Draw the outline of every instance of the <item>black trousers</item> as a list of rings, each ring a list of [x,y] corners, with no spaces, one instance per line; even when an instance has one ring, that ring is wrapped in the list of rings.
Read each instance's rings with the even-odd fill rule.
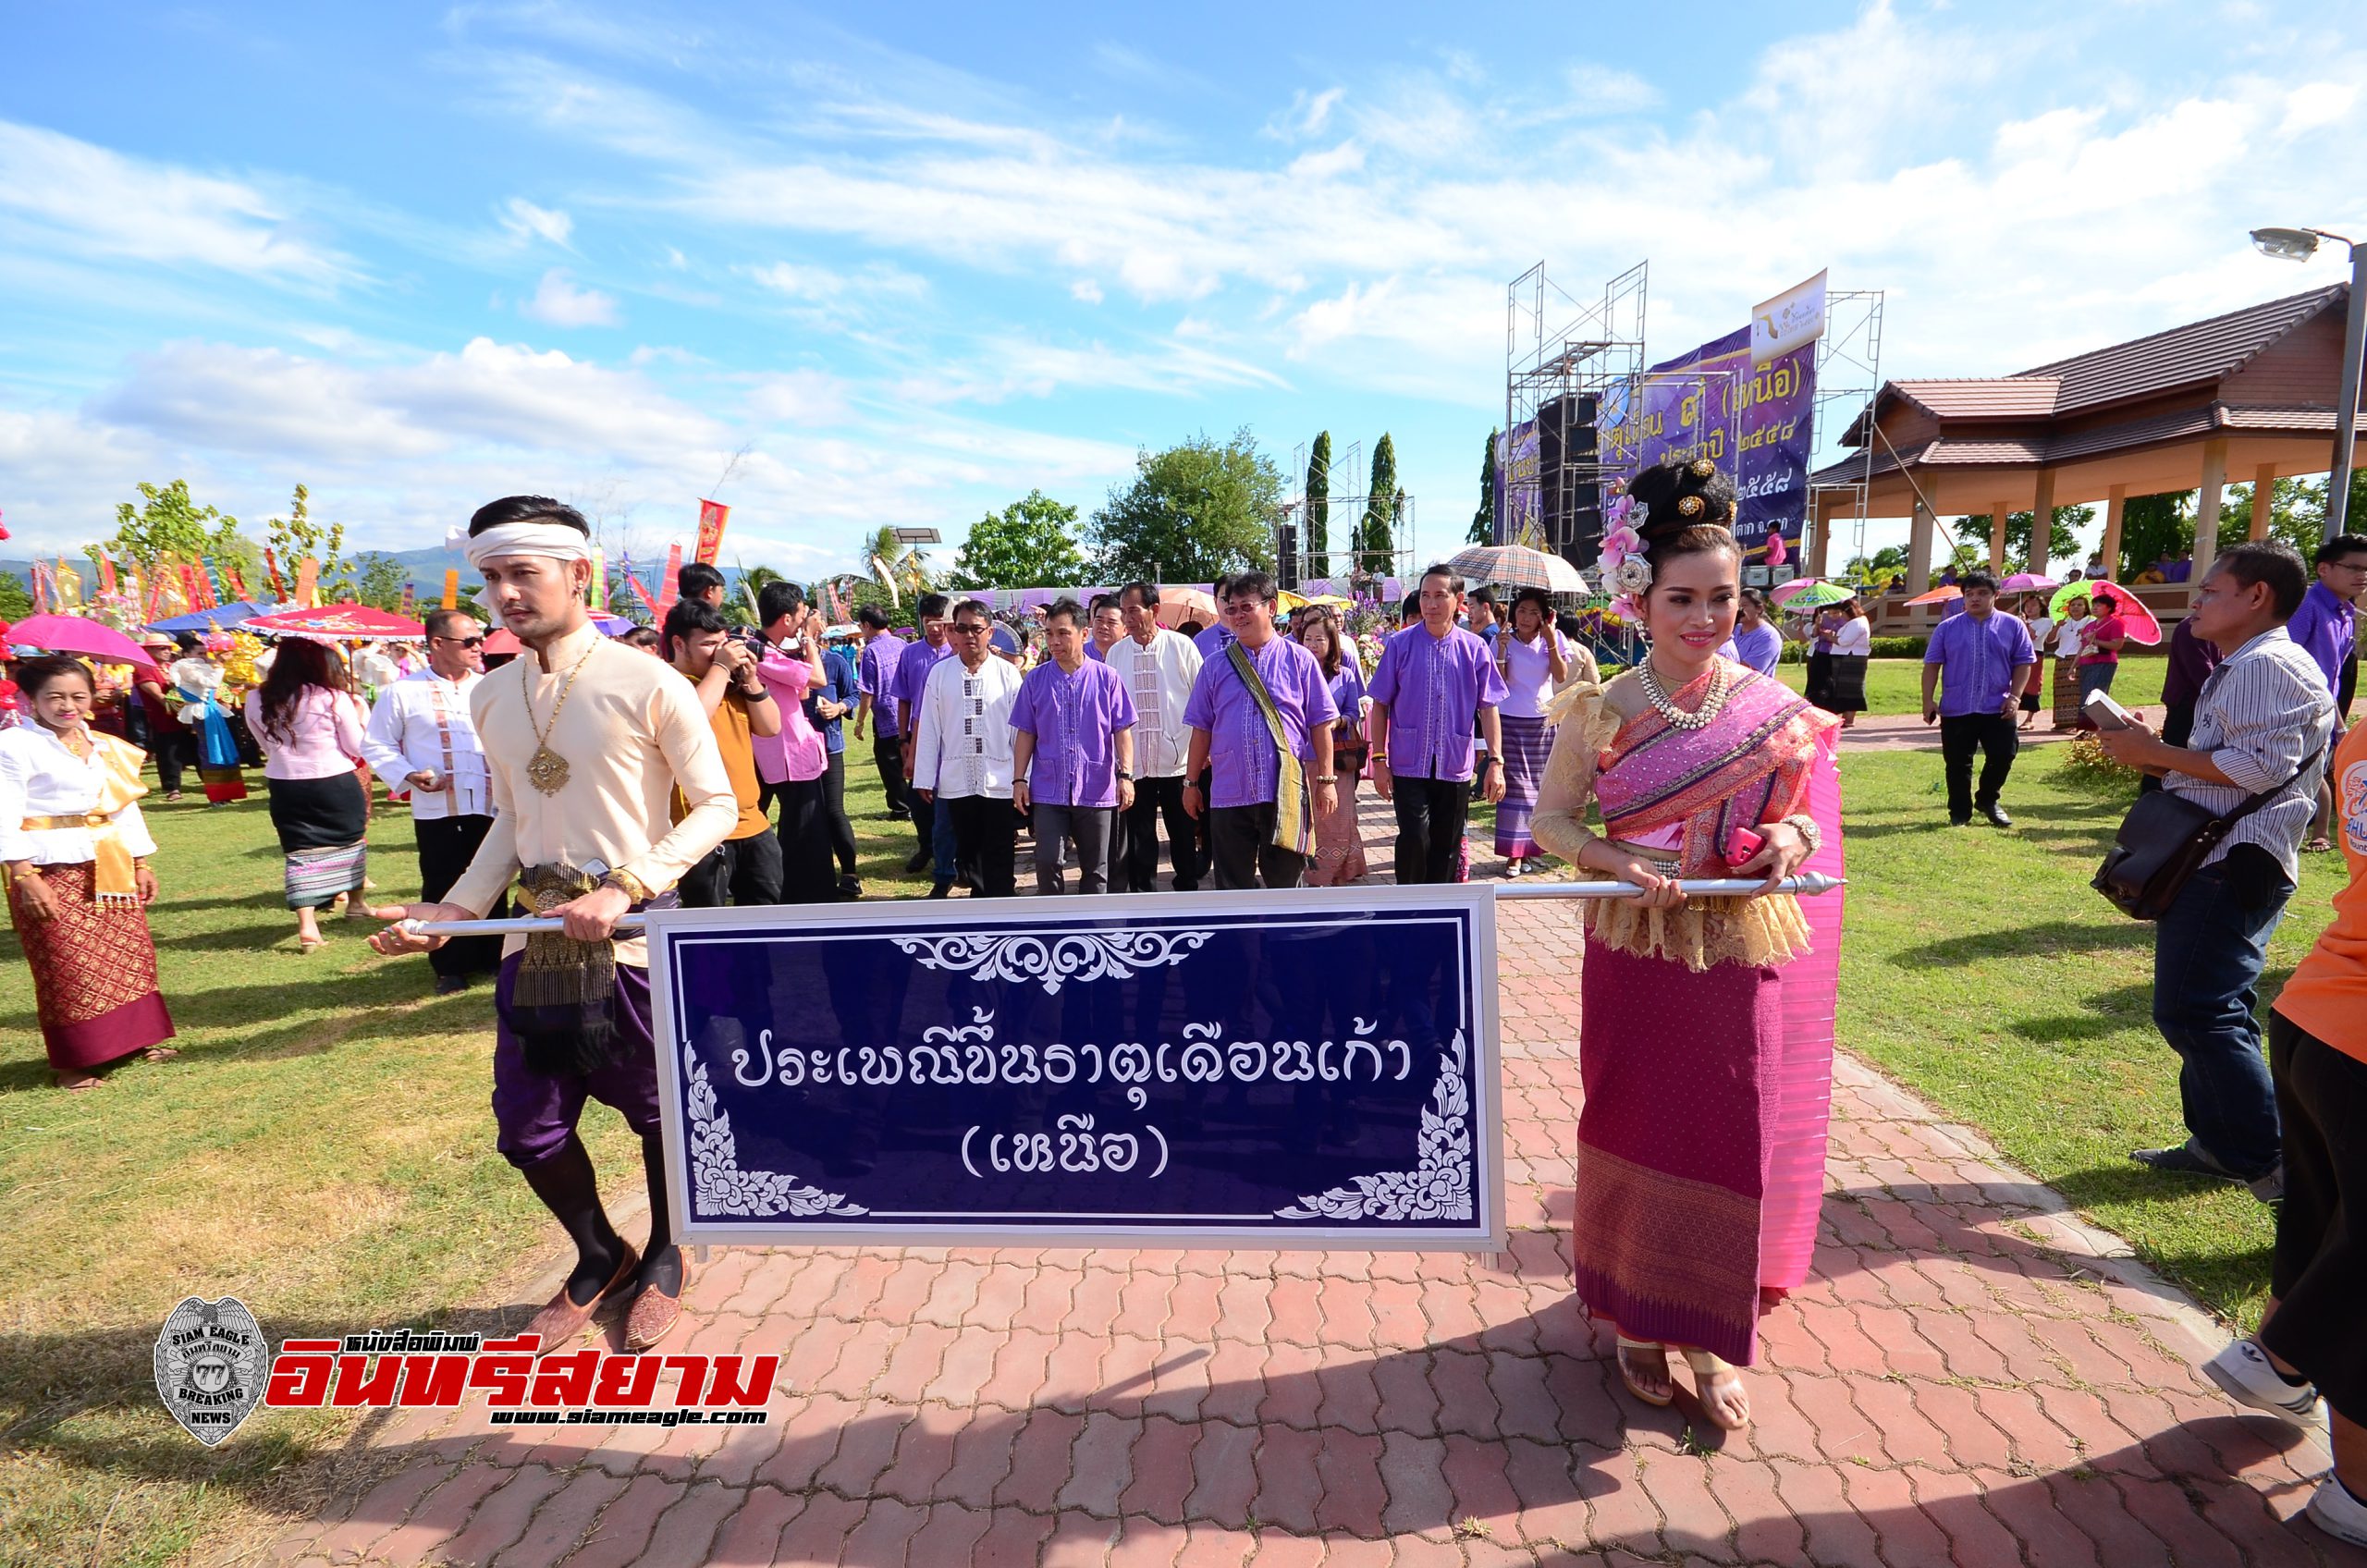
[[[838,888],[827,815],[825,778],[819,777],[809,780],[792,780],[771,786],[773,798],[779,802],[777,837],[780,853],[779,902],[793,904],[828,902],[836,899]]]
[[[1453,882],[1468,813],[1470,781],[1392,776],[1392,801],[1398,830],[1395,841],[1396,880],[1402,885]]]
[[[491,816],[470,815],[413,821],[423,902],[440,902],[465,873],[494,820]],[[494,974],[499,968],[502,938],[489,936],[453,938],[429,953],[431,967],[437,975],[464,977],[472,974]],[[505,897],[489,913],[490,918],[507,918],[509,902]]]
[[[1159,829],[1163,818],[1176,891],[1196,891],[1205,870],[1198,846],[1198,826],[1184,808],[1184,778],[1137,778],[1134,805],[1122,813],[1122,838],[1113,847],[1112,888],[1126,892],[1156,891]]]
[[[1209,809],[1207,815],[1214,884],[1219,890],[1301,887],[1307,858],[1271,842],[1279,813],[1276,802]]]
[[[983,897],[1010,897],[1015,894],[1015,839],[1021,820],[1011,799],[976,795],[940,799],[936,804],[950,815],[960,861],[965,868],[975,868]]]
[[[682,906],[691,908],[764,905],[781,902],[783,859],[780,842],[771,831],[765,831],[720,844],[685,872],[677,888]]]
[[[914,808],[902,769],[905,741],[901,735],[875,735],[874,758],[882,781],[888,811],[891,817],[901,818],[911,814]]]
[[[833,851],[841,881],[852,881],[856,876],[856,851],[855,834],[844,805],[845,752],[828,753],[826,771],[822,780],[824,787],[824,826]]]
[[[2280,1305],[2259,1336],[2263,1344],[2311,1378],[2336,1412],[2355,1422],[2367,1417],[2367,1337],[2359,1332],[2359,1303],[2367,1284],[2367,1063],[2329,1046],[2278,1013],[2271,1013],[2266,1042],[2281,1125],[2285,1198],[2278,1211],[2271,1284]]]
[[[1939,723],[1951,821],[1967,821],[1976,807],[1984,811],[1996,804],[2018,751],[2018,735],[2015,717],[1994,713],[1941,717]],[[1977,790],[1972,781],[1972,760],[1977,750],[1983,759]]]
[[[197,739],[191,732],[177,726],[152,729],[150,750],[157,768],[162,791],[168,794],[178,793],[182,788],[184,768],[195,768],[198,760]]]

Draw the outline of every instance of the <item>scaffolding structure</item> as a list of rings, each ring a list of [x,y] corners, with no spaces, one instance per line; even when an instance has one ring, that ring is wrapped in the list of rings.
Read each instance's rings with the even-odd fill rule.
[[[1371,500],[1362,443],[1356,439],[1334,456],[1324,477],[1347,479],[1350,492],[1343,494],[1337,484],[1327,484],[1325,548],[1315,549],[1309,529],[1307,482],[1311,465],[1310,446],[1303,441],[1294,448],[1288,496],[1276,524],[1277,577],[1283,587],[1298,590],[1310,583],[1325,583],[1329,592],[1348,593],[1391,576],[1404,581],[1415,569],[1416,496],[1402,489],[1394,493],[1391,545],[1383,566],[1366,559],[1374,553],[1353,548],[1354,540]]]
[[[1842,461],[1842,438],[1871,407],[1882,386],[1881,361],[1884,297],[1883,290],[1828,291],[1825,331],[1818,343],[1813,415],[1815,438],[1808,472],[1813,476]],[[1849,452],[1846,469],[1830,482],[1810,484],[1802,551],[1804,571],[1812,563],[1830,573],[1846,563],[1832,559],[1833,533],[1845,525],[1852,529],[1851,557],[1863,556],[1876,444],[1869,438],[1862,450]]]
[[[1634,465],[1605,436],[1613,427],[1613,412],[1632,407],[1643,376],[1648,263],[1641,263],[1606,283],[1600,301],[1584,303],[1550,280],[1542,261],[1508,286],[1505,443],[1500,453],[1496,542],[1526,544],[1563,555],[1576,566],[1591,567],[1600,549],[1602,507],[1615,485]]]

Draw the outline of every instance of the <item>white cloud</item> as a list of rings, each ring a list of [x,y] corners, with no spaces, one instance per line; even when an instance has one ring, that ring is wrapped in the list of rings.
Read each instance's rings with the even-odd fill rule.
[[[512,197],[497,214],[502,226],[521,242],[538,237],[562,249],[571,249],[570,242],[574,222],[566,211],[541,207],[522,198]]]
[[[1661,94],[1650,82],[1631,71],[1590,63],[1571,66],[1564,74],[1571,97],[1571,107],[1579,112],[1600,115],[1625,114],[1652,107],[1660,102]]]
[[[823,266],[779,263],[745,268],[746,275],[769,290],[803,302],[832,306],[876,298],[914,299],[926,292],[927,281],[916,274],[888,264],[874,264],[850,274]]]
[[[577,288],[564,269],[552,269],[545,273],[533,298],[520,305],[520,313],[548,325],[564,327],[613,326],[619,321],[617,300],[595,289]]]
[[[0,120],[0,235],[16,247],[36,242],[91,255],[177,266],[196,265],[272,281],[325,287],[358,277],[353,263],[308,237],[282,204],[252,183],[134,158],[55,131]]]
[[[816,369],[764,374],[753,378],[743,405],[751,418],[761,423],[809,426],[834,424],[842,422],[848,414],[847,384],[837,376]]]
[[[1104,302],[1104,294],[1098,284],[1091,278],[1081,278],[1073,282],[1070,288],[1070,296],[1080,302],[1088,305],[1098,305]]]

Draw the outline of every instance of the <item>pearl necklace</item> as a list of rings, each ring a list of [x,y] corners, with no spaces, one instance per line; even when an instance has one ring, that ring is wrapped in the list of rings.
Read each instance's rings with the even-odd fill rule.
[[[1677,707],[1660,684],[1654,673],[1648,655],[1634,668],[1650,705],[1673,728],[1687,731],[1704,729],[1717,718],[1728,695],[1728,683],[1723,660],[1713,664],[1709,688],[1697,710],[1689,713]]]

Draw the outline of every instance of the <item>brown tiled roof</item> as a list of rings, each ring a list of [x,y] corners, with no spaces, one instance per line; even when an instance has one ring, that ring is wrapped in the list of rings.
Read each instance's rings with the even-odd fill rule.
[[[2314,314],[2345,298],[2347,285],[2337,284],[2306,293],[2269,301],[2021,372],[2023,378],[2054,377],[2060,383],[2054,411],[2063,413],[2089,407],[2156,395],[2198,382],[2216,380],[2240,367],[2246,361]]]
[[[2219,405],[2220,423],[2229,428],[2253,430],[2288,430],[2332,435],[2336,425],[2336,414],[2332,409],[2320,406],[2284,407]]]
[[[2013,377],[1899,380],[1890,384],[1890,388],[1939,417],[1959,419],[2047,417],[2054,411],[2059,378],[2026,374]]]

